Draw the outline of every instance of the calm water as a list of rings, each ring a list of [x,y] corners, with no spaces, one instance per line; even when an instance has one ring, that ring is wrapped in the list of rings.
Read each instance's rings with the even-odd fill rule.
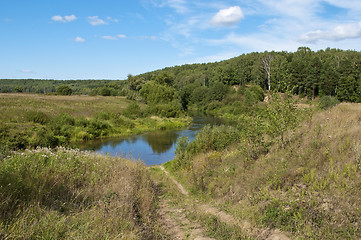
[[[130,159],[143,161],[147,166],[161,164],[174,159],[175,153],[176,142],[179,137],[186,136],[190,140],[194,140],[197,132],[206,124],[217,124],[216,120],[212,118],[195,117],[192,124],[188,128],[180,130],[159,131],[125,137],[86,142],[86,146],[82,147],[82,150],[93,150],[100,154],[109,154],[112,156],[122,156]]]

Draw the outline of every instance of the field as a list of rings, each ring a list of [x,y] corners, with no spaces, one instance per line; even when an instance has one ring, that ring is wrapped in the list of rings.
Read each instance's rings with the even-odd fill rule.
[[[70,145],[74,146],[79,141],[89,140],[97,138],[135,134],[143,132],[161,129],[177,128],[186,126],[189,122],[189,118],[164,118],[151,116],[148,112],[144,104],[128,100],[122,97],[82,96],[63,96],[27,94],[0,94],[0,109],[1,113],[0,120],[2,124],[0,128],[0,133],[2,140],[3,151],[7,149],[13,150],[36,146],[51,147],[62,145]]]

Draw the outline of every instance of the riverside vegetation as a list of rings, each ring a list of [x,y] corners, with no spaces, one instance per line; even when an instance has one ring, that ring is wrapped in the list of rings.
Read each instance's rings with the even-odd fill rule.
[[[254,53],[219,63],[181,66],[130,77],[125,82],[101,86],[91,81],[87,84],[75,81],[82,88],[75,91],[74,86],[57,88],[57,93],[71,96],[47,95],[34,95],[21,93],[0,95],[1,120],[0,135],[0,239],[161,239],[207,237],[211,239],[264,239],[270,237],[302,239],[359,239],[361,235],[361,210],[359,204],[361,196],[361,107],[358,103],[360,94],[359,53],[329,49],[315,53],[306,48],[301,48],[295,53]],[[186,126],[189,120],[185,115],[194,111],[223,118],[228,125],[203,127],[192,143],[186,138],[178,139],[175,159],[163,165],[165,170],[155,167],[147,168],[143,165],[120,158],[102,156],[71,149],[74,144],[84,140]],[[79,96],[71,95],[94,87],[92,95],[100,94],[105,96]],[[9,92],[17,80],[6,82]],[[271,70],[261,63],[269,59]],[[52,82],[42,81],[40,89]],[[54,82],[62,87],[64,82]]]
[[[1,141],[1,152],[27,148],[41,147],[70,146],[75,146],[78,142],[97,138],[136,134],[148,131],[162,129],[179,128],[188,125],[189,121],[188,117],[174,118],[168,118],[160,116],[152,116],[148,111],[145,105],[119,97],[85,96],[53,96],[29,94],[0,94],[1,125],[0,129]]]

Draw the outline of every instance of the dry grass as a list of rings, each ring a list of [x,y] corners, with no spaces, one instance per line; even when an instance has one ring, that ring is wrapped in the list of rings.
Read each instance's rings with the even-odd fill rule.
[[[0,163],[0,239],[143,239],[158,239],[160,235],[155,214],[156,198],[156,189],[145,166],[119,158],[105,157],[69,149],[59,148],[55,150],[41,148],[13,154]]]
[[[244,219],[257,226],[277,228],[290,233],[297,238],[326,239],[359,239],[361,235],[361,209],[359,204],[361,199],[361,104],[342,103],[332,109],[316,113],[304,121],[296,131],[287,135],[285,146],[275,143],[271,147],[266,155],[261,155],[255,160],[247,159],[243,144],[233,146],[224,151],[207,153],[194,157],[188,169],[176,172],[180,180],[195,190],[192,192],[206,199],[217,202],[240,219]]]
[[[25,112],[30,111],[41,111],[52,116],[54,116],[60,113],[67,113],[74,116],[92,117],[97,113],[105,110],[110,112],[119,113],[131,102],[123,97],[114,97],[92,96],[61,96],[49,95],[27,94],[4,94],[0,94],[0,111],[3,113],[0,117],[1,121],[13,116],[15,120]]]

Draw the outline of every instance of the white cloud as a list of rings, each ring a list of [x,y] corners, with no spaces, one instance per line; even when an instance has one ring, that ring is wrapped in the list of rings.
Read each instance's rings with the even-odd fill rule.
[[[237,52],[238,51],[233,51],[229,52],[223,52],[213,55],[198,58],[193,62],[196,63],[213,62],[221,61],[227,59],[229,59],[235,57],[239,55]]]
[[[151,40],[156,41],[158,38],[155,36],[141,36],[140,39],[143,40]]]
[[[108,24],[108,23],[101,19],[97,16],[90,16],[86,19],[88,19],[88,21],[91,25],[96,26],[101,25]]]
[[[211,23],[214,25],[219,26],[232,26],[238,24],[240,20],[244,18],[244,15],[240,7],[238,6],[234,6],[226,9],[222,9],[211,19]]]
[[[117,34],[119,35],[113,36],[108,35],[102,36],[103,39],[110,40],[117,40],[126,38],[126,35],[122,34]]]
[[[118,38],[113,36],[102,36],[103,39],[110,40],[118,40]]]
[[[58,22],[62,22],[66,23],[67,22],[71,22],[77,19],[77,17],[73,14],[74,15],[64,16],[56,15],[51,18],[54,21]]]
[[[77,37],[73,40],[76,42],[85,42],[85,39],[80,37]]]
[[[187,6],[187,1],[185,0],[143,0],[143,4],[149,4],[149,3],[156,7],[161,7],[159,8],[168,7],[173,9],[178,13],[183,14],[189,12],[189,8]]]
[[[176,12],[181,13],[185,13],[189,11],[187,7],[185,5],[186,2],[183,0],[168,0],[166,1],[168,5],[172,8],[176,10]]]
[[[321,30],[311,31],[301,36],[300,40],[301,42],[312,43],[316,42],[320,40],[339,41],[349,39],[361,38],[361,22],[357,22],[359,23],[354,23],[339,25],[330,30],[321,31],[323,30]]]
[[[119,22],[119,20],[117,19],[115,19],[111,17],[107,17],[106,19],[111,22]]]

